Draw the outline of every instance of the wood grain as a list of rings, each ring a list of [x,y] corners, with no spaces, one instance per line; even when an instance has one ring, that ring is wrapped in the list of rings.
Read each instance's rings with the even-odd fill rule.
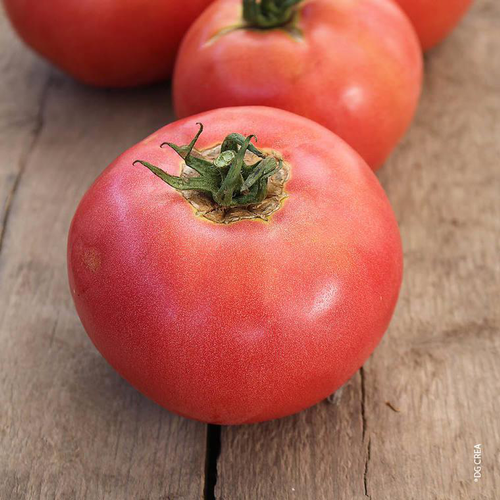
[[[244,499],[328,499],[343,500],[363,498],[365,490],[364,476],[368,450],[364,442],[365,426],[363,404],[362,378],[359,372],[342,390],[342,394],[331,402],[325,401],[314,407],[294,416],[262,424],[222,428],[221,453],[219,460],[219,476],[216,486],[217,498],[221,500]]]
[[[14,194],[18,185],[32,145],[36,138],[41,125],[41,105],[49,76],[48,68],[24,48],[17,41],[2,12],[0,11],[0,81],[0,150],[1,154],[0,183],[0,249],[1,249],[5,226]]]
[[[0,48],[3,71],[0,116],[1,131],[0,162],[2,200],[8,200],[3,217],[5,228],[0,260],[0,497],[6,500],[26,499],[194,499],[202,497],[204,477],[206,432],[205,426],[169,414],[136,392],[111,369],[91,345],[75,313],[68,290],[66,274],[66,237],[70,220],[81,196],[100,171],[119,153],[171,119],[168,89],[159,87],[127,92],[112,92],[87,89],[50,70],[17,45],[2,19]]]
[[[361,373],[365,391],[361,391],[360,373],[347,386],[337,407],[323,403],[300,415],[268,424],[222,429],[217,499],[290,499],[333,500],[344,499],[399,500],[492,500],[500,496],[500,438],[499,423],[500,405],[500,271],[499,267],[500,245],[500,36],[500,4],[495,0],[478,1],[470,14],[450,39],[427,56],[426,81],[420,109],[412,130],[379,175],[400,222],[405,251],[405,276],[401,299],[388,333]],[[483,445],[483,478],[474,483],[473,446],[479,443]],[[400,410],[396,413],[385,402]]]
[[[259,425],[222,428],[215,491],[218,500],[446,500],[494,500],[500,490],[500,433],[498,424],[500,383],[500,263],[500,57],[500,5],[497,0],[478,0],[470,14],[450,38],[426,57],[426,85],[414,127],[379,175],[400,221],[405,251],[405,280],[397,311],[385,340],[366,364],[330,402],[326,401],[298,415]],[[0,341],[0,499],[171,500],[213,498],[211,488],[203,492],[206,479],[207,427],[172,415],[142,397],[109,368],[87,339],[72,306],[66,281],[65,248],[69,221],[80,198],[94,178],[116,155],[171,119],[168,90],[162,86],[115,92],[84,88],[54,71],[20,45],[0,13]],[[483,472],[477,484],[473,479],[473,445],[483,446]],[[212,434],[208,457],[214,467],[216,444]]]

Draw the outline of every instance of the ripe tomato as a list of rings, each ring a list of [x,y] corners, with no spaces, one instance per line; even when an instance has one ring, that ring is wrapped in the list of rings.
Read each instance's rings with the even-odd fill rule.
[[[211,0],[191,0],[184,2],[167,0],[3,0],[8,14],[16,30],[29,46],[74,77],[88,84],[109,87],[125,87],[148,83],[168,78],[171,74],[177,49],[184,34],[189,26]]]
[[[249,27],[272,18],[270,12],[267,18],[246,21],[242,17],[241,0],[217,0],[201,15],[188,31],[179,52],[174,72],[173,87],[175,109],[179,118],[218,107],[246,105],[265,105],[285,109],[314,120],[330,129],[346,141],[375,169],[381,165],[407,128],[413,116],[421,89],[422,69],[422,55],[418,40],[407,18],[393,2],[382,0],[311,0],[298,4],[296,12],[291,11],[285,24],[275,29]]]
[[[297,412],[321,400],[345,383],[366,360],[387,328],[396,303],[402,275],[402,252],[397,224],[387,198],[372,171],[348,145],[325,128],[309,120],[281,110],[262,107],[218,109],[172,123],[125,152],[104,171],[82,199],[71,225],[68,244],[69,283],[81,321],[97,349],[124,378],[160,405],[183,416],[218,424],[240,424],[276,418]],[[141,165],[137,160],[171,181],[201,186],[203,179],[180,180],[167,175],[178,175],[183,162],[172,149],[159,149],[164,140],[180,145],[189,143],[198,128],[196,121],[204,124],[194,161],[217,157],[216,146],[233,142],[224,140],[230,133],[257,134],[259,151],[264,152],[273,176],[267,183],[267,198],[262,202],[250,206],[222,207],[195,191],[177,192]],[[216,160],[226,176],[228,160],[237,161],[230,150]],[[255,154],[245,163],[263,165]],[[258,168],[246,166],[245,176]],[[237,174],[231,182],[242,185]],[[186,155],[186,147],[177,150]]]
[[[472,0],[396,0],[409,17],[419,37],[423,49],[428,50],[443,40],[456,25],[471,5]]]

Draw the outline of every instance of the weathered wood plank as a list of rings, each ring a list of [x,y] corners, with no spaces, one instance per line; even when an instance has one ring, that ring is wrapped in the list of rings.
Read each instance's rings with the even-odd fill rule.
[[[73,308],[67,284],[65,245],[70,219],[82,194],[96,176],[117,154],[173,118],[168,107],[168,89],[159,87],[133,91],[110,92],[87,89],[54,72],[44,98],[43,113],[36,111],[43,93],[40,85],[24,81],[47,78],[42,63],[12,63],[11,83],[2,89],[0,113],[2,140],[0,147],[0,166],[2,174],[2,192],[12,193],[0,260],[0,498],[5,499],[188,499],[201,498],[204,480],[206,429],[203,425],[173,416],[139,394],[118,376],[98,354],[86,336]],[[3,58],[17,59],[16,55],[4,55],[10,50],[18,51],[16,44],[3,36],[7,27],[1,24]],[[19,163],[24,172],[18,181]]]
[[[31,147],[41,125],[41,105],[49,77],[49,70],[47,66],[24,48],[12,32],[2,11],[0,11],[0,76],[0,149],[1,153],[0,164],[0,249],[2,244],[3,231],[8,215],[13,195],[17,187]]]
[[[389,332],[362,372],[364,391],[360,387],[360,373],[349,382],[338,407],[323,403],[300,415],[262,425],[222,429],[217,499],[287,499],[336,500],[340,499],[493,500],[499,492],[500,435],[498,426],[500,382],[500,341],[499,274],[500,190],[498,171],[500,154],[500,59],[494,55],[500,53],[500,6],[496,0],[479,1],[456,33],[427,57],[427,78],[421,106],[411,132],[379,175],[399,218],[405,250],[405,278],[400,302]],[[473,445],[483,444],[483,477],[474,483]],[[390,409],[387,400],[400,412]]]
[[[382,179],[399,217],[405,249],[406,274],[401,303],[389,337],[368,365],[366,371],[367,427],[371,442],[371,458],[367,475],[368,491],[372,499],[391,498],[408,498],[493,500],[500,493],[500,428],[498,424],[500,411],[500,270],[499,266],[500,248],[500,58],[491,56],[500,52],[500,4],[495,0],[485,0],[476,4],[469,16],[451,39],[428,56],[426,90],[412,133],[393,157],[389,170],[382,173]],[[474,483],[474,444],[483,445],[483,477]],[[384,404],[387,399],[401,409],[400,413],[388,412]]]
[[[428,57],[426,92],[413,130],[380,175],[399,216],[405,246],[406,274],[400,305],[387,337],[365,368],[348,383],[336,404],[323,403],[299,415],[267,424],[223,429],[217,495],[225,499],[277,499],[493,499],[499,488],[500,437],[497,422],[499,385],[498,236],[500,216],[498,173],[500,122],[498,40],[500,9],[494,0],[479,2],[458,33]],[[174,417],[143,398],[109,369],[87,340],[73,310],[67,289],[65,271],[65,238],[69,220],[84,189],[111,158],[168,120],[163,107],[169,98],[161,88],[119,93],[88,90],[55,75],[47,87],[50,70],[18,46],[0,15],[0,198],[6,230],[0,253],[0,498],[185,498],[201,498],[206,439],[204,426]],[[473,483],[473,445],[480,442],[484,447],[483,478]],[[386,404],[386,400],[402,411],[395,413]]]
[[[364,439],[365,427],[364,423],[362,378],[359,372],[344,387],[339,395],[330,402],[324,401],[315,407],[294,416],[262,424],[222,428],[221,447],[216,488],[216,498],[221,500],[246,499],[324,499],[349,500],[364,497],[364,474],[367,455]]]

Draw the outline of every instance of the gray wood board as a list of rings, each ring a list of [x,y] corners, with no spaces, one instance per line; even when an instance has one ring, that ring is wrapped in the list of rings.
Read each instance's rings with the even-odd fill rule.
[[[455,499],[492,500],[499,490],[500,439],[498,426],[500,377],[499,307],[500,145],[500,49],[500,5],[494,0],[479,0],[454,35],[426,57],[426,83],[420,107],[412,129],[379,175],[399,218],[405,251],[405,277],[400,301],[388,334],[365,366],[330,403],[326,401],[298,415],[260,425],[222,428],[216,492],[218,499],[327,499]],[[94,90],[75,84],[24,49],[0,14],[0,389],[0,498],[171,499],[194,499],[204,497],[207,426],[173,416],[142,397],[110,369],[88,340],[73,309],[66,280],[65,255],[68,224],[80,198],[95,177],[119,153],[173,118],[165,85],[129,91]],[[483,474],[477,483],[473,480],[473,446],[483,445]]]
[[[0,190],[3,205],[0,271],[0,498],[7,500],[30,498],[147,499],[193,499],[202,497],[206,449],[206,426],[170,414],[143,397],[119,377],[98,354],[83,330],[72,305],[66,278],[66,238],[70,220],[83,193],[104,167],[122,151],[172,119],[167,85],[134,91],[105,91],[86,88],[53,71],[21,47],[2,18],[0,41],[0,62],[2,70],[0,109]]]
[[[400,301],[388,333],[363,370],[350,381],[336,405],[321,404],[300,415],[262,425],[222,429],[217,490],[219,499],[291,499],[332,500],[369,498],[373,500],[499,499],[500,433],[499,429],[500,363],[500,267],[500,56],[500,4],[494,0],[478,1],[466,19],[447,41],[426,56],[426,81],[420,107],[412,129],[379,174],[399,220],[405,252],[405,275]],[[474,444],[483,446],[482,478],[474,482]]]

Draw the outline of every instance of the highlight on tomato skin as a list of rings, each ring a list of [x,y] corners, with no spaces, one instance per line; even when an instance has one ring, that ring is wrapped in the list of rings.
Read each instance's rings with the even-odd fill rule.
[[[363,364],[386,332],[396,304],[402,277],[402,250],[398,227],[387,197],[370,168],[352,148],[324,127],[286,111],[263,107],[242,107],[213,110],[169,124],[119,156],[96,180],[79,203],[68,235],[68,268],[70,289],[83,326],[101,355],[132,385],[166,409],[191,419],[218,424],[244,424],[284,417],[318,403],[344,384]]]
[[[408,128],[414,115],[421,91],[422,75],[422,51],[416,34],[407,17],[393,0],[318,0],[298,1],[281,11],[277,6],[290,4],[276,0],[269,12],[253,0],[217,0],[208,7],[187,32],[178,54],[173,79],[174,107],[178,118],[224,106],[263,105],[284,109],[309,118],[332,130],[354,148],[374,170],[379,169]]]
[[[415,28],[421,44],[424,51],[431,49],[446,38],[456,26],[465,14],[472,4],[472,0],[393,0],[397,2],[407,15]]]
[[[191,0],[184,2],[174,0],[3,0],[6,12],[14,28],[27,45],[58,67],[84,83],[102,87],[130,87],[165,80],[171,76],[178,47],[188,27],[212,0]]]

